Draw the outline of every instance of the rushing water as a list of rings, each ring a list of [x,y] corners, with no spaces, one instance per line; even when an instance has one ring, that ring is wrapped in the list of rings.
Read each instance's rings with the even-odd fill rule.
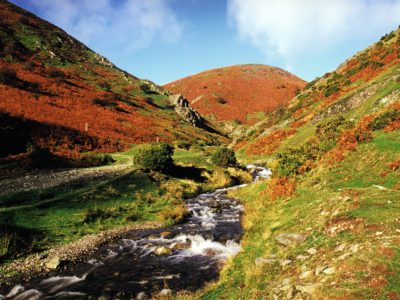
[[[148,230],[140,233],[132,232],[115,243],[101,247],[89,261],[68,267],[66,271],[56,271],[48,278],[38,278],[22,285],[17,285],[4,296],[0,295],[0,299],[26,300],[47,299],[113,299],[144,299],[152,295],[164,295],[181,290],[188,290],[193,291],[201,287],[207,282],[217,278],[222,264],[228,258],[238,253],[241,249],[239,244],[242,234],[240,219],[243,211],[243,207],[238,200],[226,198],[226,191],[245,186],[241,185],[199,195],[185,202],[191,215],[183,224],[162,230]],[[270,177],[270,170],[252,165],[247,167],[253,171],[255,182],[261,177],[266,178]]]

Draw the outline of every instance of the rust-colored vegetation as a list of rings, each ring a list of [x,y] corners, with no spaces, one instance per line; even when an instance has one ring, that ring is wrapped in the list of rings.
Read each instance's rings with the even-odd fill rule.
[[[187,97],[194,108],[204,115],[213,115],[217,121],[238,120],[243,123],[251,124],[257,121],[257,118],[252,118],[252,113],[267,113],[272,111],[281,106],[286,106],[289,102],[296,94],[300,90],[305,86],[305,82],[299,78],[281,69],[262,65],[236,65],[207,71],[175,81],[164,86],[175,93],[180,93]]]
[[[168,100],[161,89],[159,93],[143,91],[141,80],[119,69],[104,58],[95,53],[60,29],[11,4],[1,1],[0,6],[0,110],[0,137],[8,144],[1,149],[1,157],[26,152],[32,146],[48,149],[54,154],[70,158],[78,157],[80,153],[89,151],[98,152],[112,152],[127,149],[130,144],[152,142],[158,139],[162,141],[171,141],[185,135],[198,139],[200,130],[185,128],[186,124],[181,125],[178,116],[168,106]]]
[[[271,200],[274,201],[281,197],[289,197],[293,195],[295,191],[296,187],[296,183],[294,179],[293,178],[285,177],[276,177],[271,179],[268,183],[268,186],[263,192],[264,195],[268,195]]]
[[[252,144],[250,146],[247,150],[245,154],[251,155],[255,155],[266,154],[264,155],[272,154],[280,145],[283,140],[292,135],[296,133],[296,129],[279,129],[274,131],[268,135],[259,139]]]

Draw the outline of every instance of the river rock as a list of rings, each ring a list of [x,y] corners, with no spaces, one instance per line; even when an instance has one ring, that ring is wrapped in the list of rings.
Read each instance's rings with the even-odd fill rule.
[[[163,238],[168,238],[166,239],[171,238],[172,238],[173,234],[172,233],[168,231],[163,231],[165,232],[160,233],[160,236]]]
[[[57,257],[50,258],[45,264],[46,268],[51,269],[49,270],[53,270],[57,268],[60,264],[60,258],[56,256]]]
[[[135,299],[138,300],[142,300],[149,299],[148,295],[144,292],[141,292],[137,294]]]
[[[285,233],[277,236],[276,239],[277,243],[283,246],[291,246],[304,242],[305,238],[303,235],[295,233]]]
[[[163,246],[159,246],[161,247],[156,248],[155,253],[158,256],[164,256],[172,254],[172,250],[167,247]]]
[[[191,247],[191,243],[187,243],[188,242],[184,243],[178,243],[174,245],[173,249],[176,250],[183,250],[187,249]]]

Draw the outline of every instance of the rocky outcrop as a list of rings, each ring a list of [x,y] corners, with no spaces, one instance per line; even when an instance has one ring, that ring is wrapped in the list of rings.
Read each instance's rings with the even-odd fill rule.
[[[181,95],[179,94],[175,94],[177,95],[172,95],[169,97],[171,104],[174,108],[175,112],[183,119],[187,122],[196,127],[202,127],[205,125],[205,121],[203,117],[193,109],[191,108],[188,100]]]
[[[167,90],[162,87],[157,85],[153,82],[149,80],[141,79],[140,82],[141,83],[140,87],[145,93],[152,94],[156,94],[160,95],[169,96],[171,95],[170,91]]]

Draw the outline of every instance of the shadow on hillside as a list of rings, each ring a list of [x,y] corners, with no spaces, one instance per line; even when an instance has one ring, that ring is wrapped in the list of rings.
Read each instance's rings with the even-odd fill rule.
[[[1,222],[0,220],[0,263],[3,263],[5,260],[15,258],[25,254],[28,254],[36,251],[41,250],[39,245],[40,241],[44,236],[44,232],[23,227],[12,224],[13,222],[13,217],[14,216],[10,215],[8,220],[4,215]]]
[[[204,171],[206,171],[207,170],[203,168],[199,168],[191,166],[185,166],[175,165],[169,169],[166,173],[171,176],[182,179],[186,179],[196,181],[194,182],[199,182],[203,183],[208,179],[202,175]]]

